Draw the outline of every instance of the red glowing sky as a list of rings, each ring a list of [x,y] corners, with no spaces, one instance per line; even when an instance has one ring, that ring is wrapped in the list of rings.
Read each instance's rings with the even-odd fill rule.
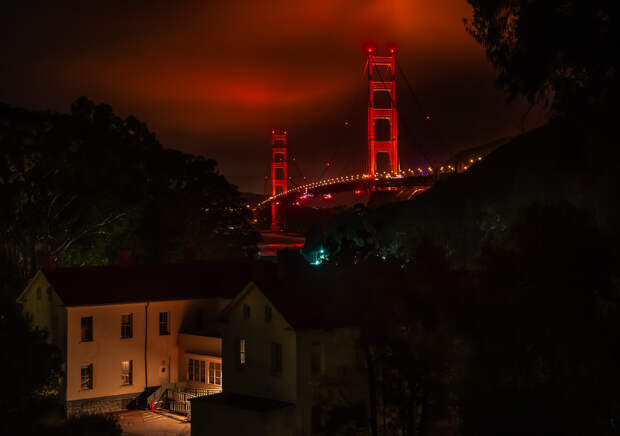
[[[507,105],[493,84],[493,72],[480,48],[465,31],[462,19],[471,15],[471,7],[463,0],[290,0],[162,1],[107,1],[104,7],[85,2],[28,2],[28,7],[17,2],[0,17],[0,36],[4,42],[0,67],[0,100],[15,106],[67,111],[72,100],[82,95],[110,104],[123,116],[134,114],[156,132],[164,145],[216,158],[223,173],[243,190],[263,192],[263,179],[269,158],[269,132],[276,127],[287,127],[291,148],[301,169],[310,178],[319,174],[324,160],[334,160],[333,174],[353,172],[362,167],[365,156],[365,122],[364,43],[375,42],[379,52],[391,42],[399,46],[398,57],[422,106],[401,85],[398,98],[409,125],[398,127],[403,166],[416,166],[424,155],[437,164],[454,150],[520,132],[523,103]],[[420,124],[420,113],[432,113],[433,128]]]

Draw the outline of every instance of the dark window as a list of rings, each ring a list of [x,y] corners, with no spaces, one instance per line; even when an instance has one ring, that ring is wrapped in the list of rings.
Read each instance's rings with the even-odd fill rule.
[[[244,304],[243,307],[243,319],[245,320],[249,320],[251,315],[250,307],[248,304]]]
[[[275,194],[277,195],[283,193],[284,189],[283,190],[283,186],[279,185],[278,184],[275,188]]]
[[[93,317],[92,316],[88,317],[81,317],[81,342],[88,342],[93,340]]]
[[[284,168],[275,168],[275,173],[274,178],[277,180],[281,180],[285,179],[284,172]]]
[[[274,156],[274,161],[277,162],[284,162],[284,154],[282,153],[275,153]]]
[[[284,140],[280,139],[275,139],[274,142],[274,146],[283,146],[284,144]]]
[[[133,334],[133,315],[131,314],[126,314],[121,316],[121,338],[131,338]]]
[[[81,390],[91,390],[93,387],[93,365],[89,364],[81,367]]]
[[[205,383],[206,375],[206,362],[202,360],[200,362],[200,381],[203,383]]]
[[[133,382],[133,363],[132,359],[127,361],[122,361],[121,364],[121,385],[131,385]]]
[[[322,370],[322,348],[320,342],[312,342],[311,349],[311,359],[310,363],[311,369],[311,374],[316,375],[321,374]]]
[[[272,318],[272,307],[267,305],[266,307],[265,305],[265,322],[271,322]]]
[[[159,334],[162,335],[168,335],[170,334],[169,323],[169,312],[159,312]]]
[[[282,372],[282,344],[273,342],[272,347],[271,368],[273,373],[277,374]]]
[[[38,300],[42,299],[41,298],[41,289],[39,286],[36,290],[37,301]]]
[[[191,381],[195,380],[194,379],[194,361],[193,359],[189,359],[188,362],[188,379]]]

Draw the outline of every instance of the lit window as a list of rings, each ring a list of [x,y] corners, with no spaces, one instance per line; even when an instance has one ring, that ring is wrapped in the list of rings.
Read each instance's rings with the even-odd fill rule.
[[[92,316],[88,317],[81,317],[81,342],[88,342],[93,340],[93,317]]]
[[[168,335],[170,334],[169,325],[169,312],[159,312],[159,335]]]
[[[215,362],[211,361],[209,364],[209,384],[212,384],[221,386],[222,384],[222,372],[221,363],[219,362]]]
[[[206,362],[202,360],[192,359],[188,359],[188,379],[191,381],[205,383],[206,379]]]
[[[271,369],[274,374],[282,373],[282,344],[273,342],[272,346]]]
[[[244,339],[240,339],[239,342],[239,362],[242,367],[246,364],[246,340]]]
[[[250,318],[251,313],[250,311],[250,307],[248,304],[244,304],[243,307],[243,319],[245,320],[249,320]]]
[[[81,390],[93,390],[93,365],[89,364],[81,367]]]
[[[133,318],[132,314],[126,314],[121,316],[121,338],[131,338],[133,334]]]
[[[271,322],[272,316],[272,310],[271,306],[265,306],[265,322]]]
[[[122,361],[121,364],[121,385],[131,385],[133,382],[133,363],[132,359],[127,361]]]

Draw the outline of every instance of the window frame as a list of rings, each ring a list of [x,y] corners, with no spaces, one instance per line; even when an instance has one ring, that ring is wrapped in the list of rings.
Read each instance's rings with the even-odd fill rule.
[[[127,314],[122,314],[121,317],[121,339],[128,339],[133,338],[133,313],[129,313]],[[128,323],[124,323],[124,317],[128,317]]]
[[[222,366],[221,362],[211,360],[209,363],[209,371],[208,384],[213,385],[222,386]],[[218,381],[219,378],[219,383]]]
[[[244,303],[242,307],[242,312],[243,320],[247,320],[246,321],[251,319],[251,308],[249,304],[245,303]]]
[[[90,316],[85,316],[81,317],[81,323],[80,321],[81,329],[81,336],[80,342],[90,342],[94,341],[94,318],[91,314]],[[84,326],[86,320],[90,320],[90,325]],[[90,333],[89,335],[85,335],[85,331]]]
[[[269,305],[265,305],[265,322],[267,323],[271,323],[273,316],[273,308]]]
[[[238,353],[239,355],[238,364],[240,368],[244,368],[247,364],[247,340],[244,338],[240,338],[238,341]]]
[[[169,311],[165,311],[163,312],[159,312],[158,322],[159,328],[159,336],[163,336],[170,335],[170,313]],[[165,319],[163,322],[162,319],[162,315],[165,315]],[[162,327],[165,326],[164,330]]]
[[[271,371],[273,375],[280,375],[283,371],[283,347],[281,343],[275,342],[271,342]]]
[[[93,384],[94,373],[93,364],[91,363],[87,365],[80,365],[80,391],[93,390]],[[86,370],[86,375],[85,373]],[[85,382],[86,379],[86,384]]]
[[[125,361],[121,361],[121,386],[128,386],[133,385],[133,360],[129,360]],[[125,369],[125,363],[128,366]]]

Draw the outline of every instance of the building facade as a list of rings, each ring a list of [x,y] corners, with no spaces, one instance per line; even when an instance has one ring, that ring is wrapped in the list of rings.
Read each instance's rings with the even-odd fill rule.
[[[65,269],[48,272],[39,271],[21,294],[18,300],[34,326],[49,332],[49,341],[57,345],[62,352],[64,376],[60,393],[66,404],[68,414],[107,412],[125,408],[150,388],[182,382],[190,387],[210,392],[221,391],[223,381],[221,353],[222,340],[216,330],[214,321],[239,291],[237,281],[232,280],[229,287],[209,279],[210,270],[203,265],[196,264],[192,267],[159,267],[164,269],[104,267],[80,269]]]

